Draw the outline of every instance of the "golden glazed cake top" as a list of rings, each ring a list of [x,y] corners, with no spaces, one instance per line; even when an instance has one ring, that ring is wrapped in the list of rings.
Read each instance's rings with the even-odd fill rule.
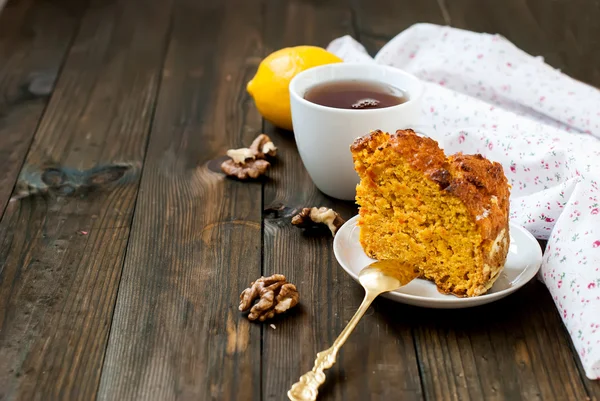
[[[356,139],[351,148],[357,171],[361,176],[368,166],[357,163],[357,155],[364,152],[368,154],[391,147],[403,157],[414,169],[423,173],[425,177],[437,183],[441,189],[459,198],[465,205],[479,229],[483,240],[494,240],[506,225],[509,209],[509,186],[501,165],[484,158],[481,154],[471,155],[466,155],[459,153],[446,157],[443,151],[435,140],[417,135],[413,130],[407,129],[390,134],[377,130],[363,137]],[[373,180],[370,185],[376,185]],[[362,185],[369,185],[363,181]]]

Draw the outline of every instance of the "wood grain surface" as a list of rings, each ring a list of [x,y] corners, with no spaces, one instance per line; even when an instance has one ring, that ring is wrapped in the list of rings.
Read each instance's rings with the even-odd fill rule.
[[[129,183],[108,190],[74,196],[34,196],[10,203],[0,223],[0,398],[15,400],[94,399],[97,390],[136,197],[139,172],[133,169]],[[162,63],[169,16],[164,14],[162,1],[144,1],[144,12],[139,12],[140,4],[130,1],[94,2],[83,16],[80,29],[71,47],[21,174],[22,180],[30,180],[49,159],[61,170],[90,168],[99,163],[114,161],[142,162]]]
[[[31,0],[22,0],[11,4],[2,11],[0,27],[0,217],[3,213],[41,117],[48,102],[57,76],[79,26],[81,17],[85,8],[86,1],[56,4]]]
[[[263,57],[281,47],[308,44],[326,46],[332,39],[349,33],[373,55],[392,37],[418,21],[504,35],[517,46],[582,81],[600,86],[600,3],[596,0],[318,0],[88,0],[10,0],[0,15],[0,367],[0,400],[281,400],[293,382],[312,367],[316,353],[330,346],[353,314],[363,298],[363,290],[336,264],[329,231],[307,231],[290,225],[291,217],[302,207],[329,206],[348,219],[358,212],[354,203],[335,200],[319,193],[301,162],[292,133],[277,129],[261,118],[245,88]],[[380,299],[375,302],[347,342],[320,393],[320,400],[600,400],[600,381],[587,380],[551,297],[541,282],[535,280],[510,297],[493,304],[467,310],[427,310]],[[292,311],[265,324],[252,323],[237,309],[240,292],[259,276],[282,273],[299,288],[301,304]],[[265,178],[245,183],[225,177],[218,168],[227,149],[248,146],[260,131],[268,134],[280,150]],[[52,167],[71,180],[59,193],[39,194],[9,203],[7,199]],[[121,162],[131,166],[122,180],[91,191],[68,193],[73,185],[79,192],[95,166],[114,166],[104,177],[114,177]]]
[[[551,300],[542,284],[534,281],[514,296],[490,306],[463,311],[423,311],[415,322],[415,335],[427,398],[444,400],[459,399],[469,400],[492,399],[520,400],[573,399],[585,399],[587,393],[569,347],[569,340],[555,311],[546,307]]]
[[[199,2],[192,0],[178,2],[175,7],[171,40],[163,72],[163,78],[128,249],[99,394],[99,400],[260,400],[260,325],[250,323],[237,309],[239,293],[261,274],[261,182],[248,183],[231,180],[220,173],[214,160],[224,155],[229,148],[248,146],[261,129],[261,120],[245,92],[245,85],[255,72],[261,53],[261,29],[263,21],[259,8],[244,0],[228,2],[224,8],[220,2]]]

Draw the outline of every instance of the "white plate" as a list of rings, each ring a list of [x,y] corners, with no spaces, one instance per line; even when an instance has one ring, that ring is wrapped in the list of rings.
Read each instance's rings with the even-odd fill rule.
[[[447,309],[454,308],[465,308],[481,305],[501,299],[512,293],[531,280],[539,270],[542,260],[542,253],[540,245],[534,237],[521,226],[510,223],[510,246],[505,267],[491,289],[485,294],[477,297],[461,298],[451,295],[441,294],[432,282],[422,279],[417,279],[396,291],[386,293],[381,296],[400,302],[423,307]],[[339,229],[334,238],[334,251],[336,258],[345,271],[358,282],[358,273],[366,266],[374,261],[365,254],[359,240],[359,233],[360,229],[357,225],[358,216],[354,216]]]

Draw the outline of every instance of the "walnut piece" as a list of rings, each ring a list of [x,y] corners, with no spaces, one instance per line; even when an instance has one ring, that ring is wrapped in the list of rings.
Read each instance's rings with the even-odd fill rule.
[[[311,208],[303,208],[300,213],[292,218],[292,224],[304,228],[309,228],[319,224],[325,224],[330,230],[334,237],[337,231],[346,221],[336,212],[332,209],[324,207],[317,208],[316,206]]]
[[[296,288],[293,284],[287,282],[285,276],[281,274],[275,274],[269,277],[262,277],[251,283],[251,286],[243,291],[240,296],[239,310],[243,312],[250,310],[247,318],[252,321],[258,320],[262,322],[286,311],[297,305],[299,301],[299,294]],[[258,299],[257,303],[253,304]]]
[[[267,156],[274,157],[277,149],[269,137],[264,134],[260,134],[252,143],[249,148],[231,149],[227,151],[227,155],[232,159],[224,161],[221,165],[221,170],[227,175],[236,177],[243,180],[249,178],[257,178],[265,173],[271,164],[266,159]]]
[[[251,159],[253,160],[256,158],[255,153],[250,149],[246,148],[242,148],[240,149],[231,149],[227,151],[227,156],[229,156],[235,163],[240,164],[244,164],[247,159]]]
[[[277,149],[273,143],[269,141],[263,146],[261,152],[264,154],[272,157],[276,155],[276,151]]]
[[[269,137],[265,134],[260,134],[252,143],[249,149],[252,151],[256,158],[263,159],[267,156],[275,157],[277,149]]]
[[[265,160],[260,159],[258,160],[252,160],[248,161],[243,164],[239,164],[232,160],[228,160],[222,163],[221,168],[223,172],[230,176],[234,176],[242,180],[246,179],[251,178],[255,179],[264,174],[270,166],[269,162]]]

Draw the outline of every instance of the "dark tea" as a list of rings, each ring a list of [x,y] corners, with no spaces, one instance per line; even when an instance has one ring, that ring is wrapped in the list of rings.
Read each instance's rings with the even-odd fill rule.
[[[344,109],[358,109],[356,110],[385,108],[398,105],[407,102],[409,99],[406,93],[399,89],[383,83],[374,81],[352,80],[340,80],[323,83],[315,86],[311,88],[305,93],[304,98],[313,103],[328,107]]]

